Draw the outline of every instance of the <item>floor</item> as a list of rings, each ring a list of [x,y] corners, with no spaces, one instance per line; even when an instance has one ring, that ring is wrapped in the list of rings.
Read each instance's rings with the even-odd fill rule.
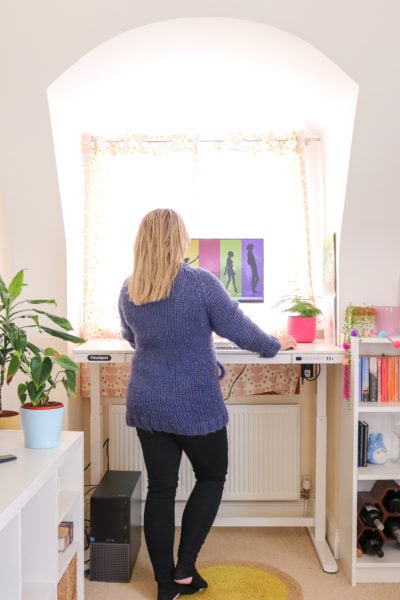
[[[260,564],[273,566],[289,574],[301,584],[305,600],[400,600],[400,584],[359,584],[353,587],[349,583],[339,564],[339,572],[332,574],[323,572],[306,529],[302,528],[275,528],[215,527],[210,533],[200,555],[198,563],[199,568],[217,564],[232,563],[256,565]],[[85,580],[85,600],[156,600],[156,587],[154,583],[151,567],[144,542],[142,543],[130,583],[102,583]]]

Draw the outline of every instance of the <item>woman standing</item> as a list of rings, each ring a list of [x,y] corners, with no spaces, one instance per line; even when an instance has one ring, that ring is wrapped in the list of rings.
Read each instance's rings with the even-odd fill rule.
[[[253,251],[255,245],[251,243],[247,245],[247,262],[250,267],[251,271],[251,283],[252,293],[256,293],[256,288],[259,281],[259,277],[257,265],[255,257]]]
[[[196,560],[217,513],[221,501],[228,464],[228,455],[226,427],[228,418],[219,383],[219,368],[213,343],[212,332],[231,340],[241,348],[259,353],[262,357],[272,357],[280,350],[295,346],[295,340],[290,336],[274,337],[265,333],[240,310],[238,302],[232,299],[216,276],[203,269],[191,267],[185,260],[190,242],[183,220],[174,210],[156,208],[142,219],[135,241],[133,272],[123,286],[119,298],[119,309],[123,336],[135,348],[126,400],[128,425],[136,428],[143,452],[148,478],[148,488],[144,516],[144,533],[158,588],[158,600],[174,600],[181,594],[191,594],[208,586],[196,570]],[[196,482],[182,515],[181,532],[176,565],[174,558],[175,514],[175,498],[182,452],[186,454],[193,468]]]
[[[238,291],[236,284],[236,274],[234,268],[233,262],[233,258],[234,254],[233,251],[228,251],[224,275],[228,277],[226,285],[226,289],[228,289],[231,282],[232,281],[234,289],[234,291],[237,295]]]

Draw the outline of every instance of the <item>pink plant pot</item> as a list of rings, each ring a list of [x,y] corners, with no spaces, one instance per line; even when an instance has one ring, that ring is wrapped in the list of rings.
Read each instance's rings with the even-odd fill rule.
[[[317,321],[316,317],[288,316],[287,333],[293,336],[298,343],[310,343],[314,341],[316,336],[316,325]]]
[[[384,331],[388,335],[398,335],[400,331],[400,306],[376,306],[375,309],[375,329],[377,333]]]

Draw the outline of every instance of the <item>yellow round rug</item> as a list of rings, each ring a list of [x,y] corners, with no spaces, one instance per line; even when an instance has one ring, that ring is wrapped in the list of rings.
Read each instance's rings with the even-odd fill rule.
[[[302,600],[303,597],[301,587],[292,577],[274,567],[266,566],[258,568],[242,565],[221,565],[199,569],[200,574],[208,583],[208,588],[201,592],[201,600]]]

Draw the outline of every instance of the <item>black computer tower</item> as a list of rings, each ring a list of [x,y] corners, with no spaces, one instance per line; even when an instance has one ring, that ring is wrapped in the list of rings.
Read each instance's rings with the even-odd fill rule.
[[[135,471],[112,471],[108,470],[105,474],[92,495],[90,502],[90,577],[93,581],[116,582],[129,582],[141,543],[141,489],[142,485],[141,472]]]

